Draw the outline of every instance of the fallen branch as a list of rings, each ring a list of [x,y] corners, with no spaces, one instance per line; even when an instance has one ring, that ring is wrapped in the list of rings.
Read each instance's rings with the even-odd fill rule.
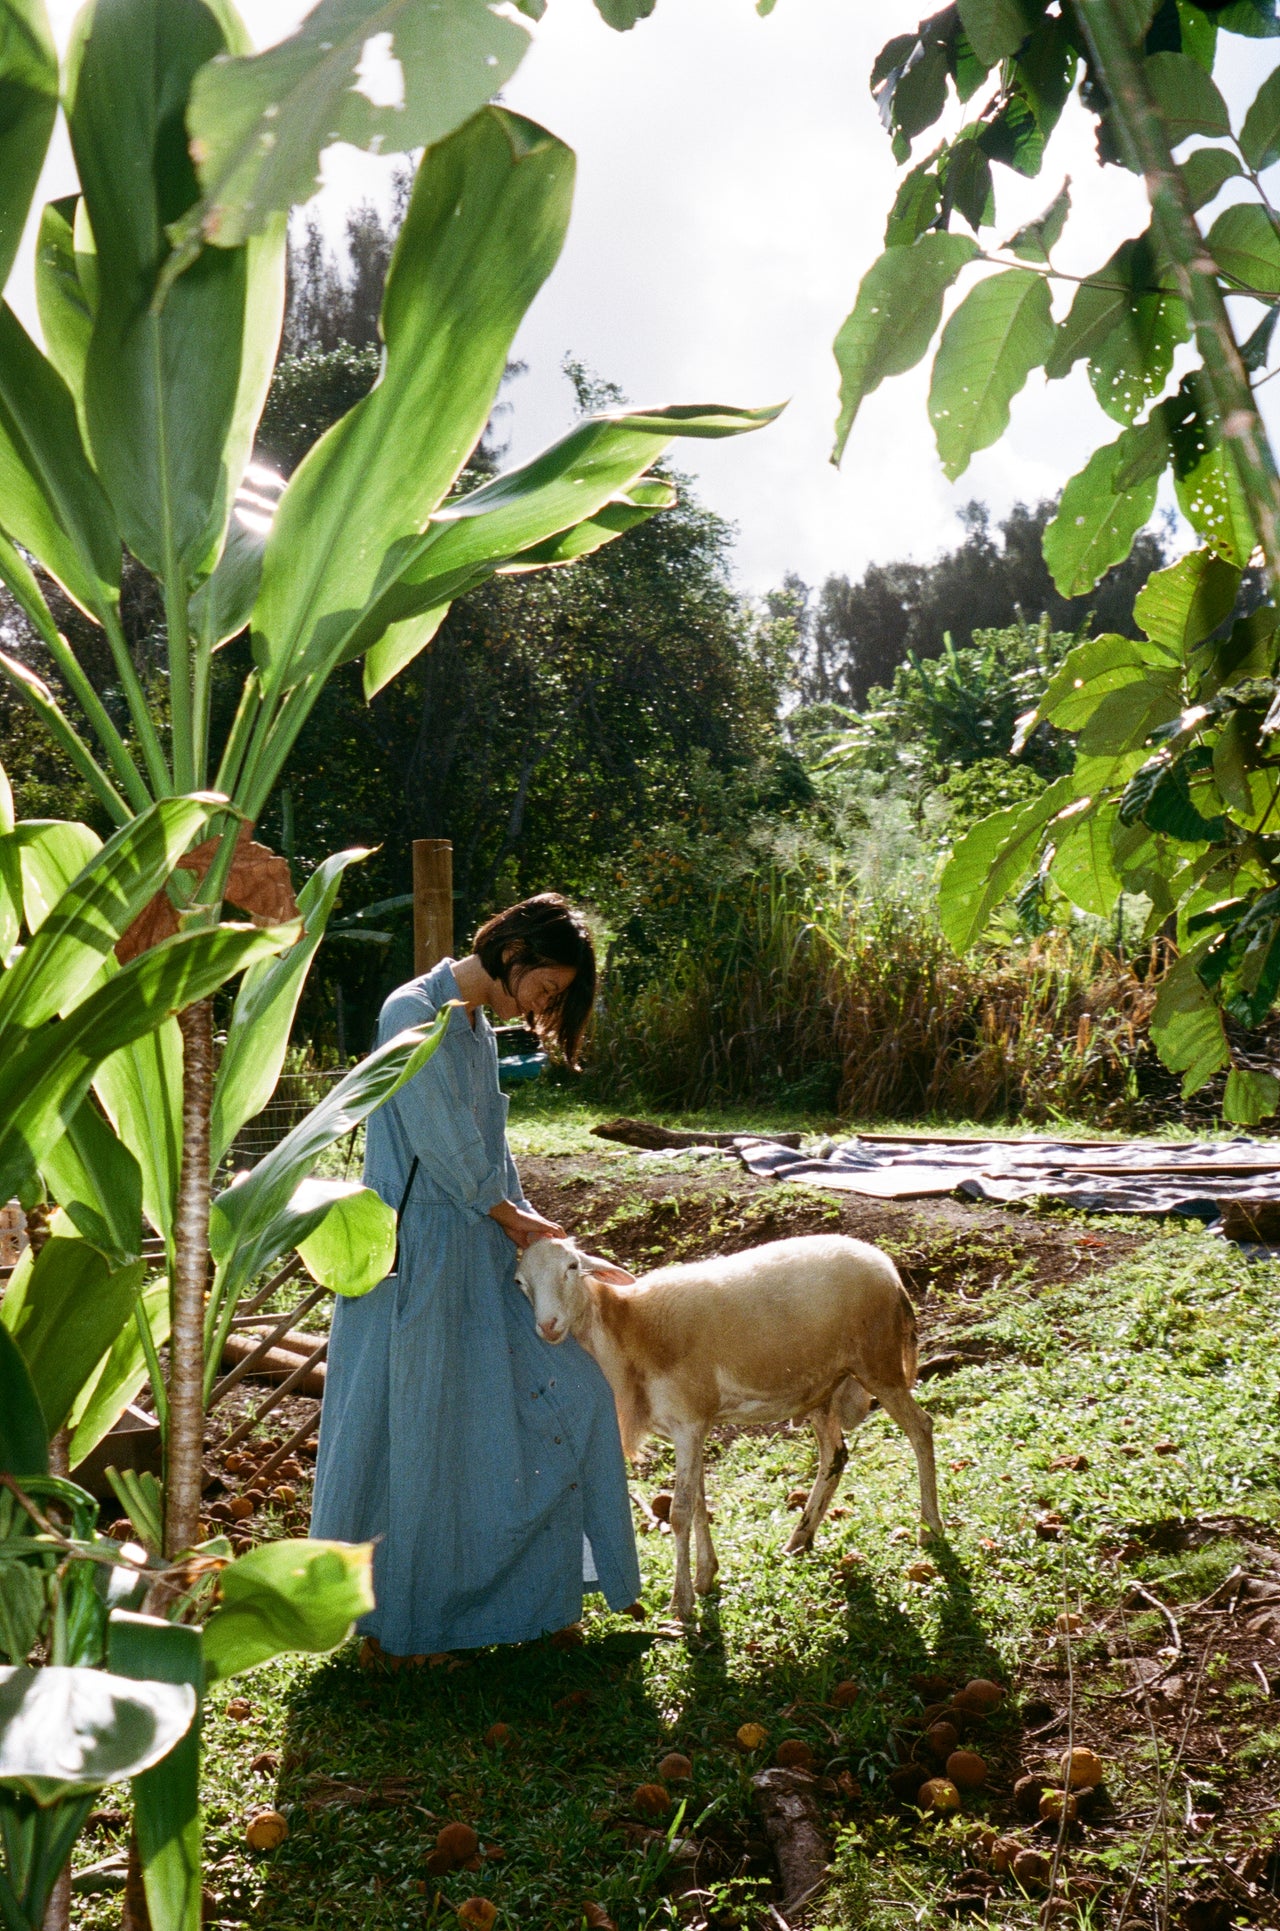
[[[594,1136],[652,1151],[711,1145],[732,1151],[741,1141],[762,1139],[796,1150],[800,1148],[802,1136],[798,1133],[731,1133],[665,1128],[650,1122],[622,1117],[596,1125],[590,1130]]]

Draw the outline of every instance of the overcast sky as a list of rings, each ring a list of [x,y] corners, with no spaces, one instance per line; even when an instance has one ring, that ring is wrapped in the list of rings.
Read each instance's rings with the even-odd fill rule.
[[[684,443],[674,452],[709,504],[737,526],[737,571],[744,588],[762,592],[792,569],[815,583],[831,570],[857,575],[870,560],[930,556],[958,539],[955,510],[975,496],[999,511],[1056,491],[1098,444],[1119,432],[1098,409],[1083,373],[1050,385],[1037,373],[1013,406],[1011,431],[950,486],[941,475],[926,414],[927,368],[888,383],[863,407],[839,473],[829,463],[838,384],[830,344],[881,241],[898,174],[866,85],[878,47],[929,10],[911,0],[784,0],[762,21],[749,0],[659,0],[654,16],[623,36],[606,28],[588,0],[552,0],[505,100],[569,141],[578,153],[577,199],[566,249],[515,343],[529,372],[511,387],[512,455],[524,457],[569,426],[573,398],[559,366],[570,353],[642,403],[790,401],[782,420],[758,434],[720,444]],[[1058,264],[1075,273],[1093,267],[1148,219],[1140,185],[1121,170],[1096,168],[1090,121],[1072,105],[1050,149],[1051,166],[1033,183],[996,169],[1004,234],[1042,209],[1070,173],[1075,206]],[[349,202],[384,193],[388,164],[339,148],[330,155],[321,207],[336,232]],[[1277,45],[1223,37],[1230,64],[1219,74],[1236,118],[1277,56]],[[308,10],[301,0],[248,0],[243,12],[260,45],[282,36]],[[64,136],[50,155],[41,199],[75,185]],[[63,39],[75,10],[68,0],[52,0],[55,29]],[[15,302],[30,324],[31,303],[20,286]],[[938,139],[933,129],[915,145],[919,157]]]

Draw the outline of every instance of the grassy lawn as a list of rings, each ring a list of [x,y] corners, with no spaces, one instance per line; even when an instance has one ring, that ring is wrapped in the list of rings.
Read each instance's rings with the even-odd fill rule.
[[[715,1443],[708,1483],[722,1575],[691,1643],[665,1625],[671,1541],[653,1529],[640,1539],[648,1625],[590,1612],[580,1642],[454,1657],[393,1675],[364,1668],[354,1641],[331,1659],[276,1664],[213,1694],[207,1722],[208,1882],[214,1916],[278,1931],[457,1925],[465,1899],[491,1899],[501,1926],[550,1931],[610,1920],[620,1928],[767,1925],[774,1872],[750,1778],[791,1738],[812,1747],[834,1877],[796,1922],[810,1927],[943,1926],[962,1908],[983,1822],[1053,1855],[1055,1831],[1017,1814],[1014,1781],[1054,1760],[1068,1740],[1096,1748],[1107,1768],[1104,1794],[1064,1841],[1062,1871],[1102,1881],[1094,1900],[1064,1907],[1068,1923],[1225,1927],[1234,1911],[1279,1923],[1272,1898],[1245,1909],[1226,1871],[1252,1852],[1254,1869],[1280,1833],[1280,1645],[1245,1607],[1239,1580],[1197,1608],[1237,1568],[1264,1592],[1279,1539],[1280,1269],[1197,1234],[1158,1229],[1101,1272],[1063,1266],[1053,1281],[1022,1257],[1032,1217],[1007,1214],[988,1271],[954,1267],[928,1294],[927,1348],[961,1337],[969,1364],[920,1388],[935,1421],[948,1541],[923,1553],[915,1541],[915,1465],[904,1440],[878,1411],[858,1434],[842,1491],[810,1557],[784,1559],[788,1492],[812,1478],[808,1430],[739,1434]],[[994,1677],[1008,1692],[996,1716],[969,1722],[962,1740],[985,1757],[989,1777],[954,1819],[927,1818],[896,1797],[888,1778],[920,1745],[924,1709],[974,1676]],[[471,1823],[483,1849],[478,1868],[439,1873],[428,1862],[447,1821]],[[671,1810],[654,1816],[636,1796],[671,1750],[692,1760],[692,1783],[670,1782]],[[1004,1876],[990,1895],[990,1918],[1029,1929],[1042,1901]],[[246,1817],[274,1801],[290,1822],[287,1840],[269,1855],[246,1849]],[[650,1497],[671,1471],[666,1448],[653,1444],[632,1487]],[[81,1898],[84,1927],[118,1922],[118,1899]],[[761,1724],[768,1742],[745,1752],[735,1740],[743,1723]],[[1099,1224],[1062,1221],[1086,1257]],[[84,1862],[115,1841],[109,1825],[81,1843]],[[834,1686],[853,1681],[853,1702],[832,1701]]]

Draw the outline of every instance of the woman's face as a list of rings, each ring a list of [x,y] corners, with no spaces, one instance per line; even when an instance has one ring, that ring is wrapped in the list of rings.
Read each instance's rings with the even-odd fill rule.
[[[535,1022],[561,997],[575,977],[574,967],[549,964],[535,964],[522,967],[513,965],[509,975],[511,983],[509,990],[499,982],[495,982],[494,1012],[500,1020],[511,1020],[522,1017]]]

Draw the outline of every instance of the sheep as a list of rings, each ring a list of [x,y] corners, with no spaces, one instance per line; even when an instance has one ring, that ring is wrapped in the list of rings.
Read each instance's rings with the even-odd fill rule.
[[[864,1421],[876,1399],[903,1429],[916,1453],[923,1522],[941,1534],[931,1421],[909,1393],[917,1374],[917,1336],[914,1312],[891,1259],[876,1247],[837,1234],[790,1238],[732,1255],[658,1269],[639,1279],[559,1238],[535,1241],[521,1255],[516,1278],[532,1305],[537,1332],[553,1346],[571,1333],[596,1359],[614,1391],[624,1451],[632,1458],[648,1432],[658,1433],[675,1444],[676,1472],[670,1518],[676,1557],[672,1609],[683,1621],[692,1617],[694,1594],[710,1591],[719,1565],[709,1531],[702,1446],[708,1429],[716,1423],[764,1424],[808,1417],[820,1448],[817,1475],[786,1552],[807,1551],[834,1495],[849,1454],[843,1436]],[[689,1549],[691,1525],[696,1539],[697,1569],[691,1583]]]

